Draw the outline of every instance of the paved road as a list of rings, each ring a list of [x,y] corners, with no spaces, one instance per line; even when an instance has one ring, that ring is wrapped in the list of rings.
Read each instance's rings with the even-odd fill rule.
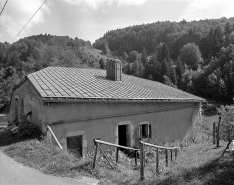
[[[62,177],[58,177],[44,174],[37,170],[29,167],[27,167],[11,158],[6,155],[0,150],[0,185],[96,185],[98,181],[94,179],[86,177],[82,177],[81,179],[74,179]]]

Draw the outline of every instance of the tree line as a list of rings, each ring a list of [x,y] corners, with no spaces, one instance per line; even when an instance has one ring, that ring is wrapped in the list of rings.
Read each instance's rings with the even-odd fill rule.
[[[24,38],[12,44],[6,43],[8,42],[2,43],[0,41],[0,111],[8,107],[13,86],[15,85],[23,78],[28,74],[39,70],[49,66],[74,67],[99,67],[98,61],[99,59],[92,55],[87,52],[91,47],[91,43],[78,38],[77,37],[73,39],[66,36],[54,36],[49,34],[41,35],[37,35]]]
[[[205,98],[209,100],[214,100],[218,102],[229,102],[233,101],[234,95],[234,18],[222,18],[217,19],[194,21],[188,22],[184,20],[180,22],[159,22],[128,27],[126,28],[109,31],[93,43],[93,47],[103,50],[104,54],[113,56],[122,60],[124,66],[123,70],[127,74],[161,82],[167,85],[172,86]]]

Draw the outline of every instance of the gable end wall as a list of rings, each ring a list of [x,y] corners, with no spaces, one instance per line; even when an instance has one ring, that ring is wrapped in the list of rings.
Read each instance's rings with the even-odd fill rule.
[[[45,117],[43,113],[43,104],[41,98],[38,94],[35,89],[29,81],[28,79],[16,89],[13,91],[12,96],[9,112],[9,122],[12,123],[14,122],[15,116],[15,99],[18,98],[18,118],[21,119],[21,113],[27,114],[28,112],[32,111],[32,114],[28,116],[28,120],[32,122],[33,123],[40,125],[44,123],[44,119]],[[23,106],[21,105],[22,103],[22,98],[23,100]]]

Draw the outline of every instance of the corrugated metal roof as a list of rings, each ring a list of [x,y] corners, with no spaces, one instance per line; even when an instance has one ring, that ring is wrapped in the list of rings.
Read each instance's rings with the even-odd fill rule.
[[[123,81],[114,81],[106,79],[106,71],[99,69],[76,68],[54,67],[48,67],[42,70],[29,74],[27,77],[35,87],[40,94],[44,99],[58,98],[81,99],[96,99],[131,100],[156,100],[179,101],[205,101],[204,99],[177,89],[167,86],[161,83],[123,74]]]

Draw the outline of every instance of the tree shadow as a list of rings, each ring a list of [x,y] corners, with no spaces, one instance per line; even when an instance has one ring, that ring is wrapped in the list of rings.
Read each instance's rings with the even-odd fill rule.
[[[7,128],[6,130],[0,132],[0,147],[3,146],[7,146],[13,143],[19,142],[19,138],[18,134],[11,135],[13,134],[11,133],[10,129]]]

